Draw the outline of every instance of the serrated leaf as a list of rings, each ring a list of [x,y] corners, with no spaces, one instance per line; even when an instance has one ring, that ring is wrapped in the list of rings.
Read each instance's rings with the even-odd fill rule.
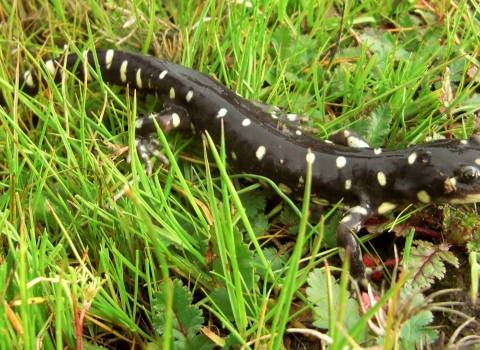
[[[429,311],[424,310],[417,315],[408,320],[401,329],[400,333],[401,341],[400,339],[401,349],[416,349],[415,343],[420,343],[427,344],[437,339],[438,335],[438,331],[430,327],[424,327],[433,321],[433,314]]]
[[[289,225],[296,224],[299,220],[299,218],[297,214],[290,206],[286,206],[284,210],[283,209],[280,215],[280,219],[281,223],[285,225]]]
[[[197,306],[191,305],[192,301],[192,295],[182,284],[178,279],[173,282],[173,303],[172,307],[173,311],[172,332],[175,349],[183,350],[184,349],[210,349],[214,347],[214,343],[202,334],[198,334],[204,322],[201,311]],[[153,328],[161,335],[163,335],[165,323],[165,296],[161,287],[160,291],[156,293],[155,297],[152,303],[152,308],[155,313],[153,320]]]
[[[243,240],[243,236],[236,230],[234,230],[235,257],[236,257],[240,272],[242,276],[247,288],[251,289],[256,281],[258,281],[258,277],[255,273],[253,265],[253,252],[249,248],[247,244]],[[224,266],[220,258],[218,257],[212,261],[213,269],[217,272],[219,276],[224,276]],[[216,240],[211,239],[214,244],[213,250],[215,254],[219,257],[218,246]],[[218,282],[223,283],[223,279],[219,279]]]
[[[255,283],[259,279],[254,270],[252,262],[253,260],[253,252],[249,249],[248,245],[241,241],[236,247],[236,253],[239,269],[245,283],[246,287],[250,290],[252,289]]]
[[[269,263],[270,268],[274,271],[279,270],[283,268],[285,264],[287,259],[284,255],[279,255],[277,249],[273,248],[266,248],[262,250],[265,258]],[[256,265],[257,273],[265,274],[265,269],[262,262],[257,254],[255,254],[254,264]]]
[[[280,222],[287,227],[287,231],[292,234],[294,234],[298,233],[298,227],[300,220],[296,212],[294,212],[292,208],[288,206],[281,212],[280,217]]]
[[[349,298],[345,300],[340,300],[340,287],[331,275],[330,279],[332,287],[332,294],[328,293],[326,276],[319,268],[310,273],[307,282],[309,286],[306,290],[308,300],[315,305],[315,310],[314,319],[317,320],[313,323],[317,328],[328,329],[329,325],[329,298],[331,298],[334,310],[333,309],[333,314],[338,316],[339,307],[341,302],[344,303],[344,313],[341,322],[346,329],[350,329],[359,321],[360,317],[358,310],[358,303],[353,299]]]
[[[235,334],[232,333],[228,335],[225,340],[225,345],[221,348],[227,350],[236,349],[240,349],[242,345],[242,344],[239,340]]]
[[[343,216],[343,215],[342,211],[338,210],[337,210],[330,216],[328,220],[325,224],[324,229],[323,244],[325,244],[328,248],[332,248],[337,246],[337,239],[336,235],[337,231],[337,228]]]
[[[347,62],[343,62],[335,68],[331,77],[329,78],[330,82],[328,85],[328,89],[327,94],[332,99],[343,94],[345,90],[345,81],[348,81],[347,76],[351,76],[353,71],[355,70],[355,66]]]
[[[232,306],[229,298],[228,293],[225,287],[218,287],[220,288],[216,288],[210,293],[210,297],[213,301],[217,308],[221,310],[225,317],[230,321],[234,321],[234,316]]]
[[[456,108],[456,111],[464,111],[468,113],[473,113],[479,110],[480,102],[480,94],[472,94],[472,95],[460,100]]]
[[[401,349],[417,349],[416,344],[428,344],[435,340],[438,336],[438,331],[435,330],[428,326],[433,320],[433,315],[431,311],[427,310],[422,311],[405,322],[400,331],[401,343],[402,344]],[[417,306],[424,302],[424,296],[421,294],[416,294],[412,303],[412,306]],[[406,291],[402,291],[402,301],[407,297]]]
[[[414,291],[428,287],[437,279],[442,279],[444,276],[446,271],[445,262],[447,262],[458,268],[459,264],[458,260],[452,253],[448,251],[449,246],[446,244],[435,245],[429,242],[418,240],[414,240],[410,253],[410,257],[408,261],[408,269],[416,271],[415,272],[412,277],[411,285]]]
[[[366,119],[368,122],[369,126],[367,129],[367,133],[365,137],[366,142],[370,144],[370,146],[374,148],[383,146],[385,136],[389,133],[389,128],[392,118],[391,107],[387,104],[380,104],[371,114],[371,116]]]
[[[404,49],[398,46],[397,37],[388,32],[383,31],[376,29],[366,28],[364,32],[359,37],[364,40],[365,44],[369,47],[370,50],[379,56],[379,63],[389,56],[393,53],[396,60],[404,59],[408,59],[409,53]]]
[[[266,205],[266,199],[262,191],[251,191],[243,193],[239,196],[246,213],[248,217],[252,217],[259,212],[264,212]]]
[[[292,44],[293,41],[292,34],[289,28],[284,26],[279,26],[274,32],[271,38],[272,45],[275,49],[269,49],[270,54],[274,57],[278,57],[279,55],[281,61],[287,59],[293,55],[293,51]]]
[[[442,223],[442,232],[446,241],[458,246],[462,246],[473,241],[478,241],[480,238],[480,231],[478,228],[480,225],[480,221],[476,212],[467,211],[447,205],[443,209],[443,215],[444,219]]]
[[[421,305],[425,303],[425,299],[422,294],[414,292],[411,287],[408,285],[401,289],[397,307],[400,310],[406,307],[409,309],[400,313],[396,319],[397,323],[399,339],[399,349],[406,350],[414,350],[419,348],[423,348],[422,345],[429,344],[438,338],[438,331],[429,326],[428,326],[433,320],[433,313],[427,309],[428,305]],[[406,320],[402,320],[402,316],[408,315],[408,310],[412,310],[415,308],[423,310]],[[377,344],[385,344],[385,338],[383,337],[377,337]]]
[[[267,216],[263,214],[258,214],[250,220],[250,223],[256,237],[260,237],[266,235],[270,227]]]

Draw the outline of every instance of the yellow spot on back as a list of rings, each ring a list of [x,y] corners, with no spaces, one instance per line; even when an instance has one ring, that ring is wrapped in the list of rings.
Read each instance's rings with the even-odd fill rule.
[[[382,172],[378,172],[377,174],[377,178],[378,182],[381,186],[385,186],[386,184],[386,177],[384,173]]]
[[[431,200],[430,197],[426,191],[422,190],[417,193],[417,197],[420,202],[428,204]]]
[[[377,211],[379,214],[383,214],[388,212],[396,208],[397,206],[398,205],[388,202],[384,202],[379,206]]]

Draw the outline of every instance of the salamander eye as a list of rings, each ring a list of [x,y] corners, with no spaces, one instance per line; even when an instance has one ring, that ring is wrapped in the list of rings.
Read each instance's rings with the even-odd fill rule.
[[[458,176],[458,180],[463,183],[472,183],[480,177],[480,172],[476,167],[472,166],[465,166],[460,169]]]

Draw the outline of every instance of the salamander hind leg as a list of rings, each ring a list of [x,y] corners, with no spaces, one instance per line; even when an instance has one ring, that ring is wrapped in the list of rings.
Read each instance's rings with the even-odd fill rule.
[[[140,116],[135,122],[135,144],[138,155],[146,164],[146,171],[148,175],[151,175],[153,169],[151,158],[156,157],[163,163],[168,166],[170,164],[167,158],[160,150],[163,146],[158,138],[155,121],[164,133],[176,129],[184,129],[189,128],[191,123],[189,115],[186,109],[177,106],[173,106],[165,109],[165,110],[146,116]],[[130,154],[127,159],[127,162],[130,162]]]
[[[358,232],[362,226],[373,214],[368,205],[360,205],[352,208],[348,211],[340,222],[337,231],[337,244],[339,249],[340,257],[344,260],[348,256],[350,260],[350,272],[353,278],[359,282],[362,286],[366,286],[368,283],[365,273],[365,267],[363,263],[362,254],[359,244],[352,233],[353,232]]]

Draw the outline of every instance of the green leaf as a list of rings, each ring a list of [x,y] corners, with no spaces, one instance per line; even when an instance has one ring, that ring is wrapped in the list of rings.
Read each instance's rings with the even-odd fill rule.
[[[356,132],[360,135],[364,137],[365,141],[370,144],[370,146],[374,148],[383,146],[385,138],[389,131],[389,127],[392,119],[391,107],[387,104],[381,104],[373,111],[369,117],[362,119],[358,122],[353,125],[351,129]]]
[[[266,259],[269,263],[270,267],[273,271],[282,269],[287,261],[286,257],[282,253],[282,255],[278,254],[277,248],[267,248],[263,249],[263,253]],[[262,275],[266,275],[266,271],[257,253],[255,255],[254,263],[256,266],[256,272]]]
[[[414,349],[419,348],[415,345],[425,344],[429,344],[438,338],[438,331],[426,326],[433,321],[433,315],[431,311],[425,310],[411,318],[404,324],[400,331],[400,335],[401,339],[400,344],[401,344],[400,349]],[[413,306],[420,305],[424,300],[424,296],[419,293],[415,295],[413,302]],[[405,291],[402,291],[402,298],[405,299]]]
[[[360,35],[360,38],[365,41],[365,43],[369,48],[372,52],[378,55],[380,59],[379,61],[383,61],[393,53],[396,60],[403,59],[408,59],[409,53],[405,49],[398,47],[397,37],[388,32],[377,30],[378,29],[367,28],[364,33]]]
[[[292,45],[293,40],[291,32],[289,28],[284,26],[282,26],[277,28],[271,38],[273,45],[275,49],[269,49],[270,54],[274,57],[278,57],[279,56],[282,61],[289,58],[294,54],[293,50]]]
[[[246,215],[250,218],[254,216],[259,212],[264,212],[266,205],[266,200],[264,194],[263,196],[263,191],[254,190],[256,191],[250,191],[242,193],[239,197],[240,197],[243,206],[245,210]]]
[[[253,230],[256,237],[258,237],[265,236],[270,228],[270,224],[269,224],[267,216],[263,214],[259,214],[252,218],[251,219],[250,223],[251,225]]]
[[[228,293],[225,287],[217,287],[219,288],[215,288],[210,294],[210,298],[214,301],[213,302],[219,310],[221,310],[225,317],[230,321],[234,321],[234,316]]]
[[[292,234],[294,234],[298,233],[298,227],[300,220],[298,214],[294,212],[294,211],[290,206],[286,206],[284,210],[283,209],[280,215],[280,222],[287,227],[288,232]]]
[[[249,248],[247,244],[243,240],[243,236],[237,231],[235,231],[234,241],[235,243],[235,250],[237,262],[243,279],[247,288],[250,290],[259,277],[255,273],[253,265],[253,252]],[[212,262],[214,271],[218,272],[218,276],[224,276],[224,267],[220,258],[216,257]],[[216,242],[213,239],[214,245],[214,253],[219,257],[218,247]],[[223,279],[221,279],[217,282],[224,283]]]
[[[478,228],[480,225],[480,220],[477,213],[474,211],[465,210],[465,208],[459,208],[446,205],[443,210],[443,215],[444,219],[442,225],[442,233],[444,236],[446,241],[457,246],[464,246],[468,244],[472,245],[480,242],[480,231]]]
[[[417,246],[412,246],[408,263],[408,269],[413,269],[415,272],[412,277],[411,285],[413,290],[419,290],[430,286],[436,279],[443,279],[446,272],[445,261],[458,268],[459,264],[458,260],[452,253],[448,251],[449,245],[445,244],[435,245],[427,241],[415,240],[412,243]]]
[[[336,283],[336,281],[331,275],[332,294],[328,293],[326,276],[321,269],[317,269],[310,273],[307,282],[309,286],[306,290],[307,297],[315,306],[315,310],[314,319],[317,320],[313,323],[317,328],[328,329],[329,325],[329,298],[331,298],[334,310],[333,309],[333,314],[338,316],[338,314],[340,303],[344,303],[344,313],[341,322],[346,329],[350,329],[359,321],[360,317],[358,309],[358,304],[356,300],[349,298],[345,300],[340,300],[340,285]]]
[[[336,210],[329,218],[325,224],[324,231],[323,241],[322,241],[328,248],[332,248],[337,246],[336,235],[337,228],[343,216],[343,214],[341,210]]]
[[[178,279],[173,282],[173,303],[172,307],[173,311],[173,330],[172,332],[174,344],[174,348],[179,350],[188,349],[210,349],[214,347],[214,343],[202,334],[198,334],[203,325],[204,321],[201,310],[197,306],[191,305],[192,301],[192,294],[182,284]],[[155,330],[158,334],[163,335],[165,322],[165,296],[161,287],[160,291],[156,293],[155,297],[152,303],[152,308],[155,313],[153,324]]]

